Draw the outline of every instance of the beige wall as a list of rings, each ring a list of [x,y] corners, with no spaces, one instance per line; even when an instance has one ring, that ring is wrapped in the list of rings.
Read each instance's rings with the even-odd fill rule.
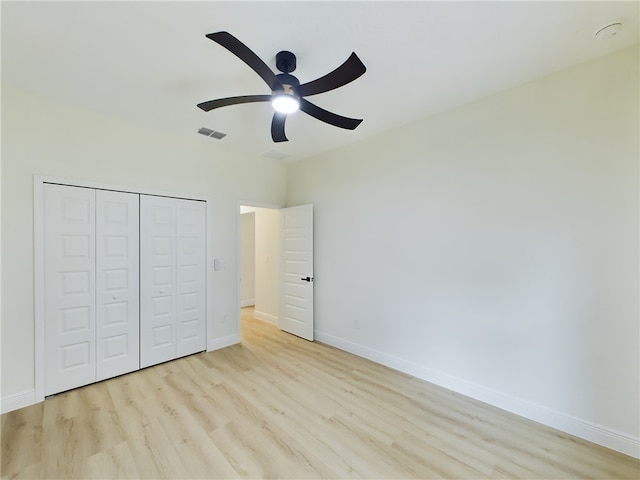
[[[284,203],[286,170],[283,165],[265,158],[245,158],[226,151],[222,146],[196,134],[184,137],[147,129],[48,99],[3,87],[2,99],[2,398],[30,392],[34,387],[34,309],[33,174],[46,175],[204,197],[208,199],[208,294],[211,307],[208,313],[208,340],[210,345],[238,338],[237,313],[237,267],[236,263],[238,203],[241,198],[279,205]],[[214,272],[212,266],[213,257],[221,259],[225,268]]]
[[[317,338],[516,412],[638,455],[640,379],[639,361],[638,114],[638,48],[588,63],[325,155],[291,165],[288,177],[288,206],[313,202],[315,214],[315,301]]]

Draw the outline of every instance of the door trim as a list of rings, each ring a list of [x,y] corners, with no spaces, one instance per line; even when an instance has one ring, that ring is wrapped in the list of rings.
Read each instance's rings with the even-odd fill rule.
[[[53,184],[137,194],[142,194],[191,200],[202,201],[209,205],[210,199],[203,196],[165,191],[143,187],[136,187],[110,184],[99,182],[50,176],[33,175],[34,217],[34,324],[34,368],[35,402],[44,401],[45,395],[45,349],[44,274],[44,184]],[[210,217],[210,209],[206,208],[207,223],[206,242],[207,263],[205,285],[208,285],[210,249],[210,239],[209,230],[211,226]],[[207,317],[206,321],[207,331],[210,331],[212,305],[210,305],[210,295],[206,295],[207,301]],[[210,352],[212,343],[207,336],[207,350]]]

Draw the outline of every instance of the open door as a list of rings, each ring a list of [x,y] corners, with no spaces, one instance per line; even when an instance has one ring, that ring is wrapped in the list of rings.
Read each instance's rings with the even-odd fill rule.
[[[313,342],[314,328],[313,295],[313,205],[303,205],[295,207],[281,209],[282,253],[281,286],[280,292],[281,298],[280,313],[277,326],[282,330]]]

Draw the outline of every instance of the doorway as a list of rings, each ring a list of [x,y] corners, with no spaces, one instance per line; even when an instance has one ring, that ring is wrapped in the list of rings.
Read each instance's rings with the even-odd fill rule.
[[[277,325],[280,305],[279,275],[280,261],[280,212],[278,208],[274,208],[241,204],[239,212],[239,263],[240,277],[239,296],[240,320],[242,324],[242,317],[250,312],[254,318]]]

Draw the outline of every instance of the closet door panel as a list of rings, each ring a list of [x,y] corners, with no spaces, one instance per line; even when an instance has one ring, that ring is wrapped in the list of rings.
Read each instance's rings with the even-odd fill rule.
[[[139,369],[140,362],[139,353],[139,195],[135,194],[100,190],[96,192],[96,223],[97,249],[96,253],[97,323],[96,341],[97,357],[97,381]]]
[[[206,210],[206,203],[200,201],[178,200],[177,221],[177,357],[183,356],[206,350]]]
[[[45,295],[45,396],[94,382],[96,378],[95,339],[95,190],[48,184],[44,186],[44,235],[45,253],[44,257]]]
[[[140,362],[142,368],[176,358],[177,353],[176,342],[176,233],[177,200],[170,198],[140,195],[140,294],[141,298],[140,311]]]

